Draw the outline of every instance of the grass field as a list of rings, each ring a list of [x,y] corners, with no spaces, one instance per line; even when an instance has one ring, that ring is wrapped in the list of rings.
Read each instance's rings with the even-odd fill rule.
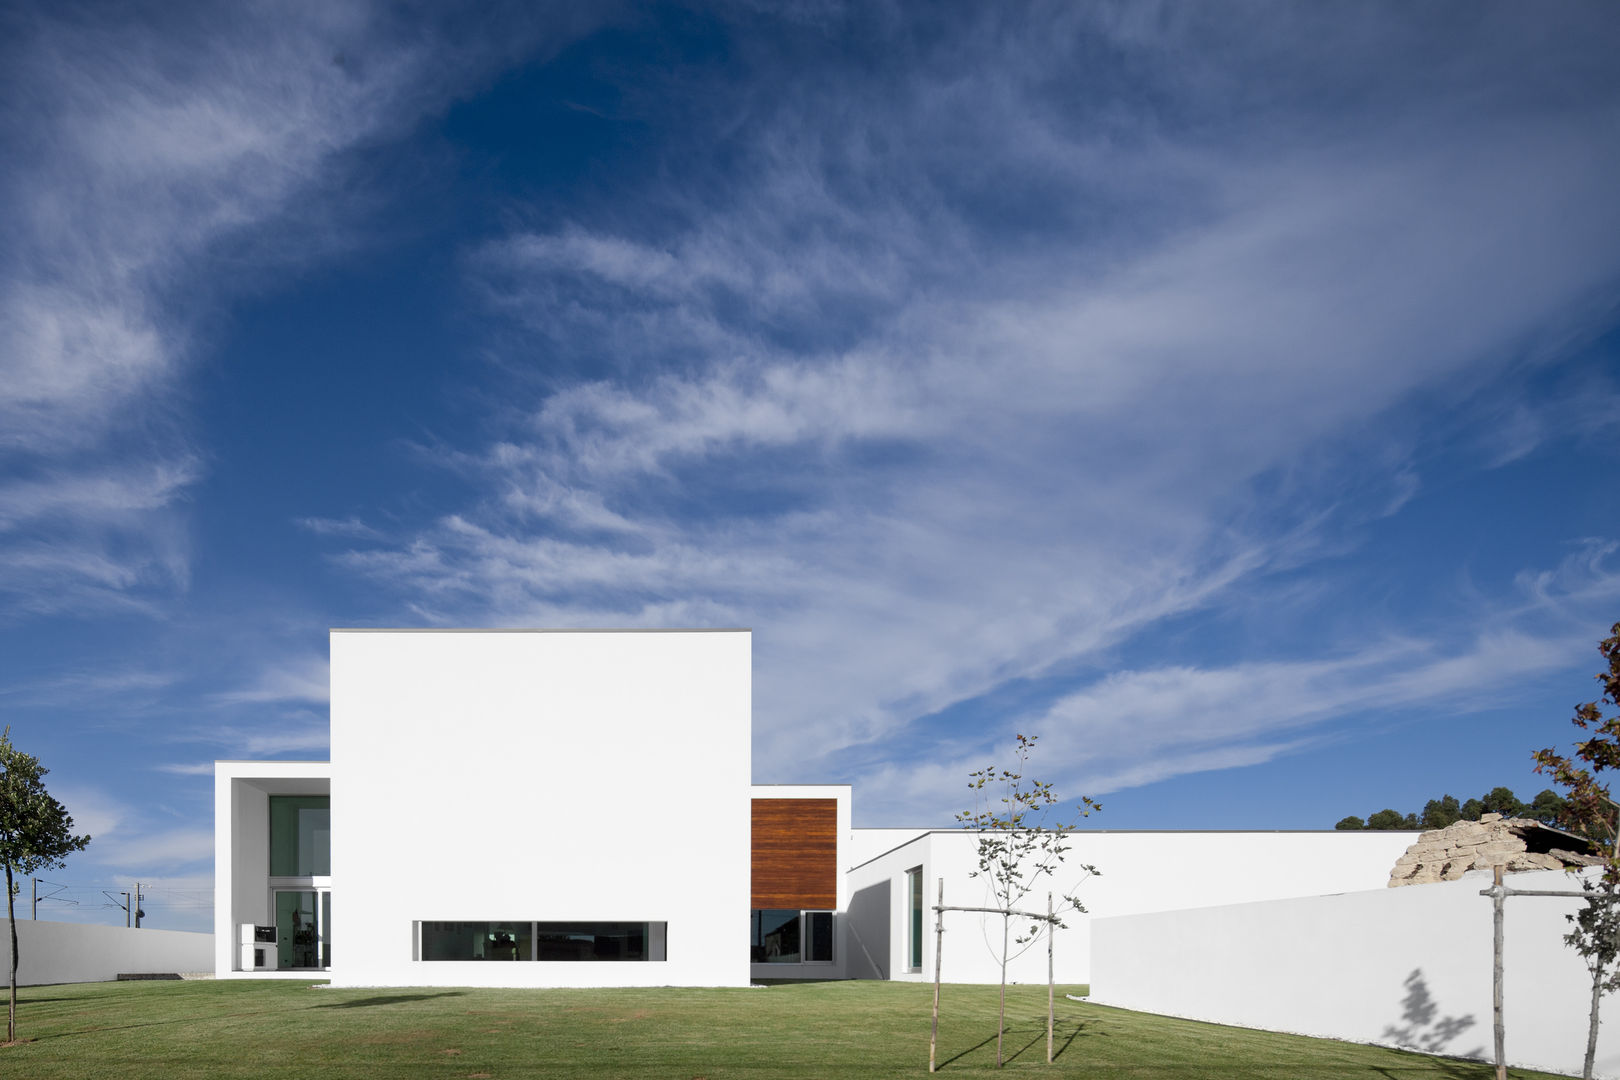
[[[611,1078],[926,1077],[931,986],[842,981],[732,990],[495,990],[465,989],[341,990],[285,982],[201,981],[84,984],[20,990],[18,1045],[0,1048],[0,1074],[34,1080],[184,1078]],[[1058,998],[1057,1063],[1045,1064],[1045,987],[1016,987],[1009,990],[1008,1073],[1048,1076],[1412,1080],[1489,1080],[1489,1066],[1352,1044],[1249,1031],[1115,1010]],[[939,1056],[944,1077],[994,1074],[996,988],[945,987]]]

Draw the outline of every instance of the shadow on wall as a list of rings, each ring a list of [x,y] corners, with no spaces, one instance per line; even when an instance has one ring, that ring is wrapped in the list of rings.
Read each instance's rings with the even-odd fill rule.
[[[1476,1026],[1474,1015],[1444,1016],[1429,989],[1421,969],[1414,969],[1404,980],[1406,991],[1401,1003],[1401,1024],[1386,1026],[1382,1034],[1384,1038],[1401,1047],[1419,1050],[1428,1053],[1482,1059],[1487,1056],[1482,1044],[1463,1051],[1450,1045],[1461,1034]]]
[[[846,914],[846,923],[851,931],[851,940],[847,946],[852,959],[857,958],[860,967],[872,973],[864,977],[885,979],[889,976],[880,965],[890,960],[890,883],[884,880],[852,893]],[[846,971],[848,977],[857,978],[852,964]]]

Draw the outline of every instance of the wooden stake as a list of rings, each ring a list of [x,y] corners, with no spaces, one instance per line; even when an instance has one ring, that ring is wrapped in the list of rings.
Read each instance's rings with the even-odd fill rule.
[[[1504,866],[1496,865],[1493,869],[1493,995],[1495,1066],[1497,1080],[1506,1080],[1504,1017],[1503,1013],[1504,951],[1504,915],[1505,897],[1503,887]]]
[[[1054,1004],[1055,1000],[1054,983],[1054,952],[1055,922],[1053,916],[1053,896],[1049,891],[1048,896],[1048,1000],[1047,1063],[1051,1064],[1053,1060]]]
[[[930,1074],[936,1071],[937,1040],[939,1017],[943,928],[943,896],[944,880],[941,876],[938,880],[938,906],[936,910],[936,974],[934,988],[932,1029],[930,1045],[929,1068]]]

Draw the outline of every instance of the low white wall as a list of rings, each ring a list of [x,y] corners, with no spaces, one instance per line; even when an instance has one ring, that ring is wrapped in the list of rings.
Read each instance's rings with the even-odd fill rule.
[[[1094,918],[1378,888],[1386,884],[1391,867],[1417,835],[1409,832],[1347,831],[1196,832],[1080,830],[1073,834],[1060,877],[1042,882],[1020,906],[1044,910],[1047,890],[1077,893],[1089,913],[1068,913],[1054,943],[1056,979],[1067,984],[1093,981],[1090,923]],[[971,876],[977,868],[975,836],[961,829],[929,832],[850,870],[850,922],[877,960],[885,978],[931,982],[934,970],[934,914],[939,878],[945,879],[945,904],[960,906],[996,906],[985,878]],[[989,983],[998,981],[999,918],[955,911],[947,915],[942,979],[957,983]],[[926,911],[922,969],[906,971],[910,933],[905,871],[921,865]],[[1043,940],[1027,947],[1009,965],[1009,981],[1043,984],[1047,973],[1046,947]],[[851,977],[878,977],[864,961],[849,967]],[[1080,864],[1095,864],[1102,876],[1083,878]]]
[[[1491,884],[1489,874],[1477,873],[1455,882],[1091,920],[1093,1002],[1220,1023],[1410,1048],[1463,1057],[1490,1058],[1492,1051],[1492,902],[1479,891]],[[1590,980],[1578,956],[1561,941],[1577,899],[1518,897],[1506,901],[1504,1007],[1509,1065],[1579,1074],[1585,1049]],[[1601,1029],[1597,1074],[1620,1078],[1620,1034],[1612,1024]],[[1576,880],[1560,871],[1510,875],[1509,885],[1525,889],[1572,889]],[[1605,1009],[1620,1008],[1612,997]]]
[[[140,929],[20,919],[16,925],[18,941],[18,985],[111,981],[120,973],[160,973],[207,972],[214,967],[213,934],[151,929]],[[0,946],[0,956],[10,959],[9,935]],[[0,935],[6,934],[4,924],[0,924]]]

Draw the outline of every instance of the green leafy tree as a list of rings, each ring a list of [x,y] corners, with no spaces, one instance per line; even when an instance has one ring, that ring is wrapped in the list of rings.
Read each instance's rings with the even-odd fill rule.
[[[1461,806],[1461,819],[1478,822],[1485,811],[1481,799],[1471,798]]]
[[[1440,800],[1429,800],[1425,805],[1421,819],[1421,827],[1427,830],[1443,829],[1461,819],[1461,808],[1458,800],[1450,794],[1444,794]]]
[[[1029,925],[1014,938],[1015,911],[1044,879],[1054,880],[1070,849],[1069,838],[1081,819],[1102,808],[1100,804],[1084,796],[1070,821],[1057,817],[1064,812],[1050,784],[1024,775],[1038,736],[1018,734],[1012,769],[999,769],[993,765],[969,775],[969,787],[974,793],[974,807],[955,815],[964,828],[977,834],[977,868],[969,876],[985,878],[1003,923],[999,955],[1001,986],[997,1041],[997,1067],[1002,1067],[1005,1025],[1006,971],[1012,945],[1024,946],[1037,939],[1046,921],[1018,916],[1017,925]],[[1071,893],[1062,895],[1056,914],[1086,911],[1083,903]],[[1094,865],[1077,864],[1081,875],[1073,888],[1086,878],[1101,875]],[[1063,927],[1060,917],[1050,929]]]
[[[42,780],[48,772],[35,757],[23,753],[11,744],[8,725],[0,735],[0,859],[4,864],[7,888],[7,911],[11,945],[10,994],[7,1043],[16,1041],[18,946],[14,906],[19,887],[16,877],[28,877],[40,871],[62,867],[68,854],[84,849],[91,837],[72,835],[73,819],[62,805],[49,795]]]
[[[1519,800],[1509,788],[1500,786],[1493,789],[1480,800],[1484,813],[1499,813],[1505,818],[1516,818],[1522,816],[1527,806]]]
[[[1526,815],[1538,821],[1551,826],[1567,828],[1573,823],[1568,820],[1568,804],[1551,789],[1545,789],[1536,795],[1525,811]]]
[[[1599,1027],[1600,1000],[1603,994],[1620,988],[1620,894],[1620,808],[1600,774],[1620,767],[1620,710],[1605,718],[1601,702],[1620,709],[1620,621],[1598,648],[1608,667],[1596,676],[1603,689],[1600,700],[1577,705],[1572,723],[1582,731],[1571,756],[1559,753],[1555,747],[1535,752],[1536,771],[1550,774],[1565,793],[1564,819],[1597,842],[1604,860],[1599,879],[1580,913],[1569,917],[1574,927],[1564,940],[1583,957],[1592,979],[1588,1041],[1583,1076],[1591,1080]]]
[[[1409,814],[1404,816],[1395,810],[1386,808],[1371,815],[1366,822],[1366,829],[1371,830],[1401,830],[1418,828],[1417,816]]]
[[[1366,829],[1366,822],[1358,816],[1351,815],[1344,818],[1335,824],[1335,830],[1344,831],[1360,831]]]

